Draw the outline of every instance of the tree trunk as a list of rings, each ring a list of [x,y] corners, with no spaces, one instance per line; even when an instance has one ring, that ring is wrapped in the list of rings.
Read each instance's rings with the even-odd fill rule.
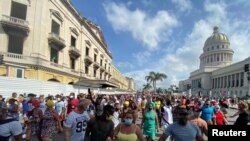
[[[154,94],[156,94],[156,81],[154,81]]]

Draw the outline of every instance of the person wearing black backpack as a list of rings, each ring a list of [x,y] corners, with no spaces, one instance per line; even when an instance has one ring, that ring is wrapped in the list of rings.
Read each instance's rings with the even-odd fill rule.
[[[0,105],[0,136],[0,141],[9,141],[9,140],[12,136],[15,140],[16,141],[22,141],[22,126],[20,122],[13,118],[8,118],[7,115],[7,107],[5,103],[3,102],[1,102]]]

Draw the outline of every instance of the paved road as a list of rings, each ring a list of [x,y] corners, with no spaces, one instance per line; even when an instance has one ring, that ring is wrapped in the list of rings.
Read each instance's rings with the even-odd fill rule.
[[[63,141],[64,140],[63,133],[58,133],[60,134],[56,134],[53,139],[53,141]],[[233,109],[229,109],[228,112],[228,116],[230,116],[237,112],[237,110]],[[228,117],[229,124],[232,125],[235,121],[237,117],[231,118]],[[158,134],[157,132],[157,140],[159,138],[162,133],[162,129]],[[31,141],[37,141],[37,139],[33,136],[31,139]],[[140,125],[141,121],[141,117],[137,122],[138,125]],[[207,137],[203,137],[205,138],[206,141],[207,139]]]

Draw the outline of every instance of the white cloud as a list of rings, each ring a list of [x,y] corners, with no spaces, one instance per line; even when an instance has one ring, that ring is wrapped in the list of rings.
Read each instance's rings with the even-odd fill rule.
[[[214,25],[220,26],[220,32],[225,33],[229,38],[231,47],[234,51],[234,61],[237,62],[249,57],[249,51],[250,26],[250,20],[242,19],[237,19],[237,17],[230,19],[228,14],[230,13],[226,4],[221,2],[217,3],[212,3],[212,1],[207,0],[204,4],[204,10],[208,15],[202,19],[198,20],[194,25],[192,31],[186,37],[183,44],[182,43],[175,52],[171,51],[166,53],[164,57],[160,58],[158,62],[154,62],[154,65],[143,70],[139,70],[132,72],[126,74],[130,75],[135,74],[141,74],[134,78],[139,82],[143,82],[145,75],[150,71],[162,72],[168,75],[167,80],[159,83],[158,86],[165,88],[172,84],[178,85],[179,80],[188,79],[191,72],[199,68],[199,57],[202,52],[203,47],[205,42],[208,37],[212,35]],[[142,83],[140,83],[139,86],[142,86]]]
[[[159,87],[166,88],[173,84],[178,85],[179,80],[188,79],[191,72],[199,68],[199,56],[201,55],[204,44],[207,38],[212,35],[214,26],[219,26],[220,32],[224,33],[228,36],[230,43],[231,48],[234,50],[234,62],[240,61],[250,56],[248,51],[249,46],[250,32],[250,19],[248,15],[243,18],[244,19],[237,17],[231,18],[232,14],[234,14],[230,10],[230,3],[223,3],[222,1],[216,2],[209,0],[204,1],[204,12],[206,12],[205,16],[195,22],[190,33],[188,33],[184,39],[184,43],[179,43],[177,39],[171,40],[170,44],[177,45],[175,51],[172,49],[166,49],[162,52],[166,53],[158,61],[154,62],[149,66],[145,66],[145,69],[139,69],[126,73],[127,76],[133,77],[137,84],[139,88],[146,83],[145,77],[150,71],[154,71],[164,73],[168,75],[168,78],[162,82],[158,82],[157,85]],[[149,61],[153,55],[149,55],[147,56],[145,52],[142,52],[133,56],[138,60]]]
[[[112,2],[104,5],[104,6],[107,16],[108,21],[109,21],[116,32],[127,32],[131,33],[133,38],[141,42],[146,48],[150,50],[154,50],[157,49],[159,43],[164,42],[172,32],[172,29],[177,26],[178,26],[178,22],[176,18],[172,15],[171,15],[166,11],[162,10],[157,12],[153,17],[149,16],[146,12],[139,9],[137,9],[133,11],[129,9],[123,4],[117,4]]]
[[[150,58],[151,54],[150,52],[146,51],[142,52],[141,52],[133,54],[133,56],[137,61],[138,65],[140,65],[140,66],[147,62]]]
[[[133,64],[132,64],[128,62],[118,62],[117,65],[119,68],[123,68],[132,69],[134,68]]]
[[[188,12],[192,9],[192,5],[190,0],[172,0],[173,3],[176,4],[177,8],[182,12]]]

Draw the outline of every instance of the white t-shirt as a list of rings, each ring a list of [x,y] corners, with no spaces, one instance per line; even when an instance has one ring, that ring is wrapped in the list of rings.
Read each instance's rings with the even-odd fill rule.
[[[119,115],[119,111],[115,111],[113,114],[112,120],[114,124],[114,129],[120,122]]]
[[[0,136],[7,137],[13,135],[11,136],[16,136],[21,134],[23,132],[22,130],[22,126],[19,121],[12,121],[7,123],[1,124],[0,125],[0,130],[1,128],[0,132]]]
[[[164,110],[162,119],[163,118],[165,118],[160,121],[162,121],[162,125],[168,125],[173,123],[173,122],[172,107],[170,106],[164,106],[163,108]]]
[[[68,115],[68,117],[64,123],[64,126],[68,128],[71,128],[70,136],[70,140],[73,141],[82,141],[84,140],[85,132],[87,125],[87,123],[90,118],[87,112],[85,111],[81,114],[79,114],[74,111],[72,112]]]

